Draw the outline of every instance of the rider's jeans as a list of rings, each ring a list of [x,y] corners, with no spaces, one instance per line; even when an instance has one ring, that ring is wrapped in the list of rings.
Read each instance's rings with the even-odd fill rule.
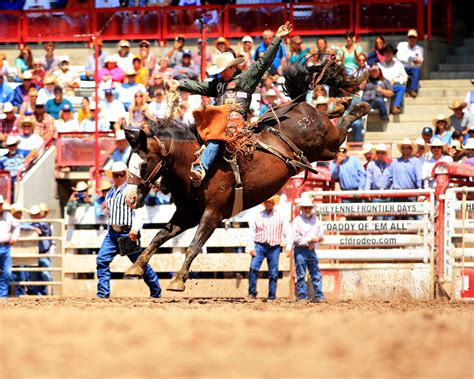
[[[204,150],[201,157],[201,164],[207,173],[209,169],[209,168],[218,155],[224,143],[221,141],[208,141]]]

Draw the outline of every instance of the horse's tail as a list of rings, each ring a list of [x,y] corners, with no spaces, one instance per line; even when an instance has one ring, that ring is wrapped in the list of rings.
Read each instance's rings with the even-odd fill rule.
[[[315,84],[323,84],[345,90],[350,93],[354,93],[358,91],[361,83],[367,78],[365,76],[359,77],[347,74],[344,66],[334,61],[326,61],[320,64],[311,66],[299,63],[288,63],[286,67],[283,71],[283,75],[285,79],[283,87],[285,94],[293,100],[300,102],[305,100],[304,94],[311,89],[310,87]]]

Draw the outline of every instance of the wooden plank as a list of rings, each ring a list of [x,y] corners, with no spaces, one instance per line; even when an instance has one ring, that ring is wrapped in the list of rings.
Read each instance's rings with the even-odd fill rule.
[[[56,281],[22,281],[14,282],[16,281],[11,281],[10,283],[11,287],[12,285],[21,286],[28,286],[32,285],[37,286],[62,286],[64,282]]]
[[[62,269],[61,267],[13,267],[12,270],[14,272],[39,272],[48,271],[52,272],[55,271],[59,272],[63,270]]]
[[[463,254],[465,258],[474,258],[474,248],[465,248],[464,250],[461,248],[454,248],[449,252],[451,253],[450,255],[456,258],[462,258]]]
[[[249,270],[251,258],[249,254],[227,253],[218,253],[214,254],[201,254],[197,256],[192,265],[192,272],[245,272]],[[96,271],[96,255],[85,255],[65,254],[63,262],[63,268],[65,273],[90,273]],[[186,255],[178,253],[174,254],[158,254],[153,256],[150,263],[156,272],[174,272],[179,271]],[[132,265],[128,257],[116,256],[110,266],[112,272],[124,272]],[[290,267],[290,260],[283,252],[280,256],[280,262],[279,267],[280,271],[289,271]],[[265,260],[260,271],[269,271]]]
[[[354,215],[361,216],[368,215],[387,214],[397,216],[422,214],[429,213],[432,205],[427,202],[409,202],[399,203],[393,202],[395,203],[350,203],[330,204],[320,203],[316,204],[316,213],[323,215]]]
[[[320,260],[358,261],[364,261],[368,262],[373,261],[427,261],[430,255],[429,252],[422,249],[388,249],[384,250],[376,249],[368,249],[366,250],[321,250],[317,253]]]
[[[38,242],[30,241],[26,241],[23,239],[37,238],[38,236],[35,231],[29,230],[20,229],[20,238],[15,244],[11,246],[11,251],[12,255],[14,254],[18,255],[25,254],[39,253],[39,249]]]

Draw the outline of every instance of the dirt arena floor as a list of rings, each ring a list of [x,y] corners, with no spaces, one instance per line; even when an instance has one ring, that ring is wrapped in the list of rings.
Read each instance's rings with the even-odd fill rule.
[[[44,298],[40,299],[9,299],[0,301],[0,378],[241,378],[368,378],[400,378],[415,377],[474,378],[474,304],[457,302],[373,301],[331,301],[323,304],[297,303],[284,300],[271,303],[238,299],[200,299],[158,300],[125,298],[106,300],[75,298]]]

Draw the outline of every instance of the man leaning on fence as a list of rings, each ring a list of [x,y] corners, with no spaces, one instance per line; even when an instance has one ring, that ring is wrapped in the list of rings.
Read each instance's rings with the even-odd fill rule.
[[[10,213],[3,210],[4,199],[2,195],[0,195],[0,297],[8,297],[9,285],[12,274],[12,261],[10,248],[18,239],[20,231],[19,224],[18,222]]]
[[[282,248],[283,236],[285,240],[285,249],[290,249],[292,244],[291,229],[289,222],[274,206],[279,203],[279,195],[274,195],[263,203],[265,209],[259,212],[254,221],[250,222],[251,233],[247,250],[252,256],[249,273],[249,292],[248,297],[254,299],[257,295],[257,278],[259,270],[265,258],[267,259],[269,276],[269,285],[268,300],[275,300],[279,270],[279,258]]]
[[[127,166],[122,161],[113,163],[111,170],[106,170],[106,174],[113,179],[114,185],[107,193],[105,200],[105,206],[108,218],[108,230],[104,240],[97,256],[97,267],[98,287],[97,296],[100,298],[106,298],[110,297],[110,286],[111,272],[109,266],[113,259],[118,254],[119,238],[129,237],[131,241],[137,241],[139,238],[139,230],[141,229],[143,221],[126,203],[124,191],[127,185]],[[150,289],[150,296],[156,298],[161,297],[161,290],[157,276],[149,264],[147,265],[144,274],[144,280]],[[137,251],[127,256],[134,263],[141,252]]]

